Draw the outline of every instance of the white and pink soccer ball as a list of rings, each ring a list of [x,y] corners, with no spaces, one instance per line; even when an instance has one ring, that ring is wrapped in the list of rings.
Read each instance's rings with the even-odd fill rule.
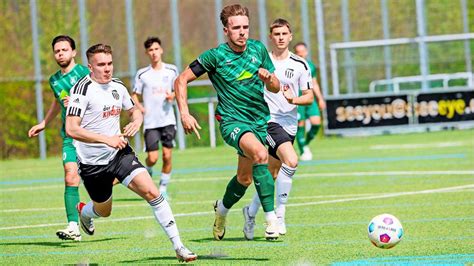
[[[373,245],[380,248],[384,249],[388,249],[393,247],[399,243],[404,234],[403,228],[399,220],[394,216],[390,214],[382,214],[373,218],[370,222],[368,226],[368,236]]]

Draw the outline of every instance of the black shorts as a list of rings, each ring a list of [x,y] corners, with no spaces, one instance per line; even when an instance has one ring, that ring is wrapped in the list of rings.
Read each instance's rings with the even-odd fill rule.
[[[294,143],[295,136],[293,135],[288,134],[278,123],[270,122],[268,123],[266,141],[267,142],[269,155],[279,160],[279,158],[276,153],[279,146],[285,142],[289,142]]]
[[[99,203],[107,201],[112,195],[113,182],[115,178],[127,185],[135,175],[141,172],[141,170],[146,171],[145,167],[139,161],[131,147],[127,145],[124,149],[118,151],[113,160],[106,165],[88,165],[79,163],[79,174],[89,195],[92,200]]]
[[[172,148],[173,148],[173,141],[175,137],[176,133],[176,130],[175,125],[169,125],[167,126],[158,128],[150,129],[146,129],[144,134],[146,151],[148,152],[151,151],[155,151],[159,149],[159,141],[161,141],[163,147]]]

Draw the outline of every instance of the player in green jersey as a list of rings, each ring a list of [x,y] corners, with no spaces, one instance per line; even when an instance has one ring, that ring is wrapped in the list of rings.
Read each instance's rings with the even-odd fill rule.
[[[227,6],[221,11],[220,18],[223,25],[223,31],[227,38],[227,42],[204,52],[179,75],[175,82],[175,91],[183,126],[186,133],[195,133],[200,139],[198,130],[200,127],[196,120],[189,112],[187,101],[187,84],[207,72],[211,81],[217,92],[219,101],[217,106],[216,117],[220,124],[220,131],[226,143],[234,147],[238,153],[238,166],[237,173],[229,182],[222,200],[217,200],[214,206],[216,216],[213,230],[214,238],[220,240],[224,237],[225,231],[226,216],[229,210],[244,194],[248,186],[254,181],[256,189],[266,215],[267,224],[265,236],[268,240],[278,239],[277,218],[274,211],[274,181],[268,169],[268,154],[264,145],[266,136],[267,121],[270,117],[269,109],[264,99],[264,84],[269,91],[276,93],[280,91],[280,82],[273,73],[274,67],[267,50],[261,42],[249,39],[249,13],[247,8],[236,4]]]
[[[317,74],[315,65],[309,60],[307,60],[311,70],[313,86],[313,90],[315,97],[313,104],[306,106],[298,106],[298,129],[296,138],[300,152],[300,160],[305,161],[312,160],[312,153],[308,146],[310,142],[314,139],[318,132],[321,125],[321,120],[320,109],[322,110],[326,108],[326,104],[317,81]],[[308,54],[307,45],[303,42],[299,42],[294,47],[295,54],[303,58],[306,58]],[[312,126],[311,127],[305,138],[305,122],[308,118]]]
[[[37,136],[46,126],[51,121],[61,112],[62,123],[61,134],[63,140],[62,153],[64,172],[65,189],[64,198],[68,224],[65,229],[59,230],[55,233],[60,239],[69,240],[80,241],[81,237],[78,225],[78,214],[75,206],[80,202],[78,187],[80,183],[80,178],[78,174],[78,168],[76,160],[76,151],[72,143],[72,138],[68,137],[65,132],[65,114],[69,99],[69,91],[77,81],[89,73],[88,68],[76,63],[74,58],[76,54],[75,45],[75,41],[69,36],[61,35],[55,37],[52,42],[52,47],[55,59],[60,68],[60,70],[50,77],[49,82],[51,88],[56,99],[52,101],[49,109],[43,121],[31,128],[28,133],[29,137]]]

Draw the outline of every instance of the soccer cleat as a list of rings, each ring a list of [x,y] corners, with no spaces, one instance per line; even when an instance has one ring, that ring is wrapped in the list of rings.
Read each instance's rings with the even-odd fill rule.
[[[243,211],[244,221],[244,225],[243,229],[244,237],[248,240],[253,240],[254,236],[255,219],[256,218],[249,215],[249,206],[245,206],[242,210]]]
[[[83,208],[86,204],[82,202],[79,202],[76,206],[76,208],[78,211],[80,219],[81,227],[84,232],[89,235],[93,235],[95,231],[95,228],[93,223],[93,219],[82,216],[82,210]]]
[[[278,231],[280,235],[285,235],[287,232],[286,228],[285,219],[284,217],[278,217]]]
[[[197,259],[197,255],[185,247],[183,246],[178,249],[175,250],[176,254],[176,256],[180,262],[188,262],[193,261]]]
[[[265,232],[265,236],[266,240],[272,241],[273,240],[277,240],[279,236],[278,223],[277,221],[270,221],[272,222],[267,222]]]
[[[308,146],[305,146],[303,149],[303,153],[300,157],[300,160],[304,161],[308,161],[312,160],[312,158],[313,156],[311,151]]]
[[[218,240],[222,240],[225,234],[225,228],[226,220],[226,216],[223,216],[218,213],[217,208],[218,201],[216,201],[214,205],[215,217],[215,219],[213,227],[213,234],[215,239]]]
[[[78,227],[76,226],[75,228],[69,225],[64,229],[56,231],[56,234],[60,239],[65,240],[81,241],[81,235]]]

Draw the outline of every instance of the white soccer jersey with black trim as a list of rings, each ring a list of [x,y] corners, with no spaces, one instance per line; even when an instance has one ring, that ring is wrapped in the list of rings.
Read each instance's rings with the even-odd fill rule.
[[[281,88],[288,87],[292,92],[295,97],[300,95],[299,90],[305,90],[312,89],[313,87],[310,68],[305,59],[302,58],[290,52],[289,55],[286,59],[276,61],[270,52],[270,57],[275,67],[275,76],[279,79]],[[275,93],[265,90],[265,99],[269,107],[271,116],[270,122],[274,122],[280,124],[287,133],[291,135],[296,135],[297,127],[297,105],[289,104],[284,96],[282,91]]]
[[[120,125],[120,114],[122,109],[127,110],[132,108],[134,104],[126,87],[120,80],[115,78],[110,82],[106,84],[100,84],[94,81],[87,75],[75,84],[75,86],[71,89],[71,93],[68,107],[66,112],[67,116],[78,116],[82,118],[80,126],[88,131],[108,136],[112,136],[121,134]],[[118,150],[101,143],[87,143],[75,140],[73,141],[76,148],[78,159],[81,163],[89,165],[106,165],[114,158]]]
[[[177,67],[171,64],[162,63],[162,68],[159,70],[155,70],[150,66],[140,69],[136,74],[133,92],[142,95],[145,110],[144,119],[144,129],[149,129],[168,126],[169,125],[176,125],[176,120],[173,107],[173,103],[166,100],[166,92],[170,93],[174,91],[173,86],[175,80],[178,75]]]

